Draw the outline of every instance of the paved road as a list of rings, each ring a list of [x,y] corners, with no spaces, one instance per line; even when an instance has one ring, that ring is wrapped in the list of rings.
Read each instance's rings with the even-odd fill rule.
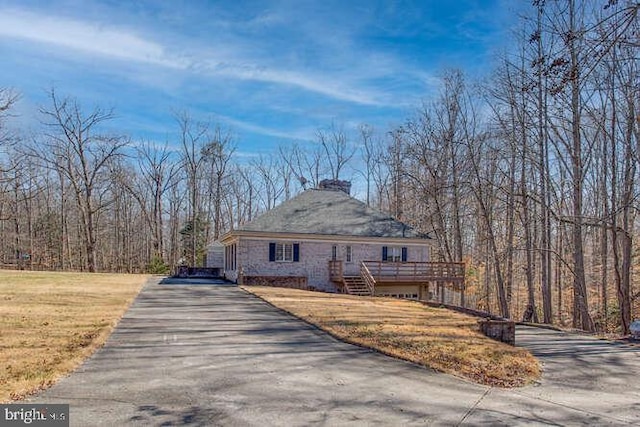
[[[615,424],[626,422],[640,426],[640,347],[597,339],[592,337],[529,327],[517,327],[517,344],[526,347],[543,363],[544,373],[540,386],[523,388],[519,392],[526,396],[541,400],[552,401],[559,405],[584,411],[584,423],[592,425]]]
[[[71,407],[71,424],[79,426],[106,425],[216,425],[233,426],[382,425],[620,425],[640,423],[640,398],[636,379],[640,378],[638,352],[581,339],[564,346],[570,340],[560,335],[557,346],[543,343],[556,332],[523,329],[519,338],[545,360],[546,375],[540,385],[513,390],[491,389],[431,371],[335,340],[322,332],[279,311],[234,286],[214,285],[204,281],[159,284],[155,281],[147,284],[104,347],[72,374],[32,400],[47,403],[69,403]],[[577,345],[594,350],[583,357],[574,357],[568,349]],[[601,366],[599,357],[609,358],[613,365]]]

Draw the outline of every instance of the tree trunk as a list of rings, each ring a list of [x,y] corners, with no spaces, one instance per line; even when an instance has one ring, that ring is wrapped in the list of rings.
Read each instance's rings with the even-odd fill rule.
[[[570,73],[571,111],[572,116],[571,123],[572,151],[570,156],[572,165],[572,182],[573,216],[572,233],[574,274],[573,285],[575,310],[573,314],[574,326],[590,332],[594,331],[595,327],[589,311],[584,258],[583,233],[583,193],[584,171],[581,132],[580,72],[577,49],[575,45],[575,38],[578,30],[576,24],[575,0],[569,0],[569,30],[567,34],[571,68]]]
[[[537,9],[536,28],[538,35],[536,48],[537,74],[537,115],[538,141],[540,156],[539,160],[540,174],[540,196],[542,203],[541,251],[541,285],[543,317],[543,322],[550,325],[553,320],[551,291],[552,275],[552,262],[551,250],[552,246],[551,229],[551,192],[549,162],[549,151],[547,115],[547,103],[546,80],[543,72],[545,52],[543,48],[542,23],[544,3],[539,1]]]

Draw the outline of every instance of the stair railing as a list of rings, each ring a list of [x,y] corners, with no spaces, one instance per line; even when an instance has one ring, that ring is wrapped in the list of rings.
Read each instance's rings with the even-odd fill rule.
[[[368,288],[371,295],[372,296],[376,295],[375,294],[375,287],[376,283],[375,279],[368,268],[363,261],[360,264],[360,274]]]

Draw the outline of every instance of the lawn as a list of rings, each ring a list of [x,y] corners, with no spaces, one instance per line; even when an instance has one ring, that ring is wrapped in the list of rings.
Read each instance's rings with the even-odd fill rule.
[[[0,270],[0,402],[18,399],[48,386],[77,367],[81,362],[103,344],[149,276],[143,275],[64,273],[12,271]]]
[[[375,298],[313,292],[290,289],[252,286],[245,289],[274,305],[317,326],[342,340],[378,350],[383,353],[482,384],[503,387],[514,387],[526,385],[539,378],[541,372],[539,362],[525,349],[510,346],[487,338],[478,329],[477,318],[445,309],[428,307],[417,302],[390,298]]]

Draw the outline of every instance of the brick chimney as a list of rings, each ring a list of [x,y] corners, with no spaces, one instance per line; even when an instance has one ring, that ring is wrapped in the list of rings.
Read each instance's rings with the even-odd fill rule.
[[[323,190],[342,191],[349,195],[350,195],[351,182],[349,181],[338,180],[330,179],[326,179],[319,182],[318,188]]]

